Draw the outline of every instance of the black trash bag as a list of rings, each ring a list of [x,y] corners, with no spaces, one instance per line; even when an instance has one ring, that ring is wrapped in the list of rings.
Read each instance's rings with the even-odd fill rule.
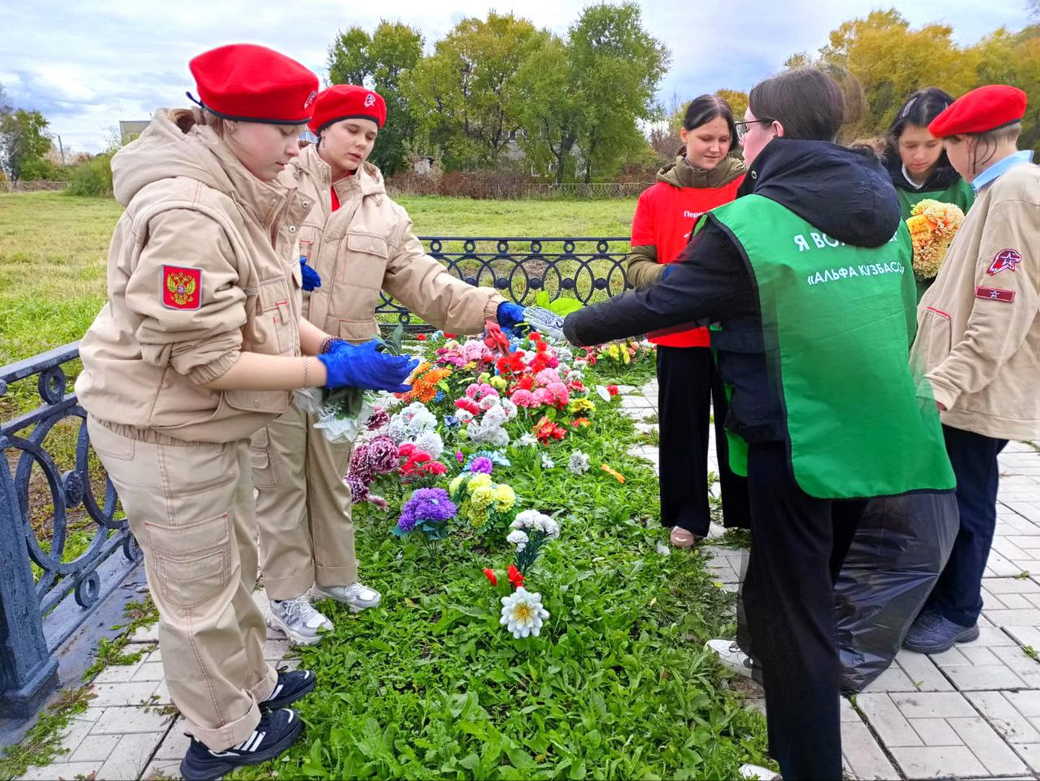
[[[890,665],[900,648],[906,633],[923,606],[947,561],[958,533],[959,516],[954,492],[919,493],[873,499],[868,503],[835,585],[837,635],[842,671],[842,691],[860,692]]]

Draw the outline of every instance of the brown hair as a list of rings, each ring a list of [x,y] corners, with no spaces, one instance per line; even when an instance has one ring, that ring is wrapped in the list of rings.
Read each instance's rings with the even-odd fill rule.
[[[756,118],[779,121],[784,129],[784,136],[792,139],[834,141],[843,124],[848,120],[846,93],[836,80],[819,68],[806,67],[791,70],[761,82],[752,89],[749,95],[749,107]]]

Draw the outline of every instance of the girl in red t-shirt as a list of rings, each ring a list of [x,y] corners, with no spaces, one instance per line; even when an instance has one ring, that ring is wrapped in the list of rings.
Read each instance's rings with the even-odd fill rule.
[[[660,491],[662,524],[671,528],[671,543],[686,548],[708,533],[710,522],[707,471],[710,412],[713,404],[725,526],[748,528],[746,481],[729,471],[725,436],[723,430],[727,406],[710,348],[708,328],[698,328],[651,339],[657,346],[657,373],[659,385]],[[636,287],[647,287],[655,282],[686,246],[698,216],[735,199],[745,171],[739,154],[733,155],[736,133],[731,108],[723,98],[703,94],[688,105],[680,135],[684,145],[674,163],[657,172],[658,182],[641,194],[633,221],[630,256],[627,271],[629,282]]]

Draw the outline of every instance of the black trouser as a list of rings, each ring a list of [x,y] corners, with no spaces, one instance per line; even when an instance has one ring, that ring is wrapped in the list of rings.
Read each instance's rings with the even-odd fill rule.
[[[728,407],[711,349],[702,347],[681,348],[657,346],[657,373],[659,385],[660,487],[661,520],[664,527],[679,526],[701,537],[708,534],[710,519],[707,475],[710,414],[713,405],[724,523],[728,527],[750,528],[746,479],[735,475],[729,467],[728,450],[724,427]]]
[[[752,444],[749,449],[748,482],[750,492],[752,545],[742,596],[754,656],[761,665],[765,690],[770,753],[779,763],[784,780],[841,778],[840,667],[835,635],[833,583],[849,548],[867,501],[837,501],[812,498],[803,492],[794,481],[784,442]]]
[[[937,610],[948,620],[967,627],[975,625],[982,608],[981,583],[995,529],[997,496],[999,476],[998,456],[1008,441],[994,438],[943,425],[947,450],[957,481],[956,496],[960,517],[960,527],[950,557],[928,600],[928,607]]]

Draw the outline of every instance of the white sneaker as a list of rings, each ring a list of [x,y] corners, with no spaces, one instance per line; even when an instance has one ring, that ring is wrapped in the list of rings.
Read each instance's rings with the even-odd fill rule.
[[[736,642],[724,639],[712,639],[705,644],[705,648],[712,651],[716,654],[723,665],[734,672],[747,677],[752,677],[752,662],[750,656],[741,651]]]
[[[281,601],[270,600],[270,614],[267,621],[269,626],[284,633],[293,644],[302,645],[312,645],[321,641],[321,633],[333,630],[333,624],[326,616],[312,606],[305,594],[295,598]]]
[[[365,609],[379,606],[381,599],[381,594],[377,591],[358,582],[356,582],[348,586],[323,586],[315,585],[312,593],[317,598],[330,598],[347,605],[352,612],[359,612]]]
[[[767,768],[750,764],[743,764],[739,769],[739,774],[742,779],[758,779],[762,781],[781,781],[781,776],[777,773]]]

